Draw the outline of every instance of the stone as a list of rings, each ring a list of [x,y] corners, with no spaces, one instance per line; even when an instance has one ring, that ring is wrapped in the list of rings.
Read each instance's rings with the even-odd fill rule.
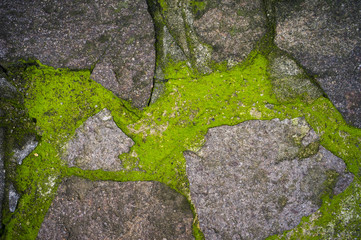
[[[5,168],[4,163],[5,145],[5,129],[0,127],[0,221],[2,221],[2,208],[5,191]],[[2,227],[3,226],[0,226],[0,230]]]
[[[318,144],[319,137],[303,118],[281,120],[277,119],[266,121],[257,120],[247,121],[234,126],[222,126],[209,129],[205,137],[205,145],[196,152],[186,151],[184,155],[186,160],[186,170],[190,185],[191,199],[197,211],[200,227],[204,234],[206,239],[263,239],[271,235],[284,232],[297,226],[303,216],[309,215],[317,210],[322,203],[321,196],[342,192],[353,180],[353,175],[345,172],[346,167],[343,161]],[[307,154],[303,154],[306,148],[310,148]]]
[[[280,102],[294,102],[299,98],[304,101],[308,102],[312,102],[317,98],[322,96],[322,91],[313,81],[306,73],[302,68],[298,66],[296,62],[285,54],[270,54],[269,57],[270,61],[269,68],[270,77],[275,95]]]
[[[195,21],[194,22],[194,28],[196,32],[200,37],[200,41],[207,43],[213,48],[212,59],[217,62],[227,61],[229,68],[245,59],[257,43],[266,32],[266,17],[262,8],[262,0],[229,0],[225,1],[211,0],[209,1],[204,1],[205,9],[197,12]]]
[[[165,68],[164,64],[171,60],[177,61],[185,57],[188,65],[193,67],[193,69],[203,74],[211,73],[211,70],[209,64],[211,56],[210,53],[212,51],[210,47],[200,41],[194,30],[193,25],[194,17],[192,11],[192,2],[187,0],[148,0],[149,8],[153,18],[156,30],[157,60],[157,67]],[[160,70],[156,68],[157,73],[158,75]]]
[[[295,3],[290,1],[278,1],[275,3],[277,24],[275,42],[278,47],[292,55],[301,65],[305,67],[309,74],[316,76],[317,81],[330,99],[343,116],[348,123],[361,129],[361,34],[360,21],[361,2],[350,0],[343,1],[311,0],[306,0]]]
[[[195,239],[192,235],[192,229],[193,215],[188,202],[186,198],[174,190],[163,184],[158,182],[130,182],[92,181],[74,177],[63,181],[39,231],[37,239],[120,239],[138,240],[139,239],[177,239],[182,240]]]
[[[24,140],[22,140],[26,143],[20,145],[20,146],[15,147],[12,151],[13,151],[13,155],[11,158],[12,161],[16,162],[20,165],[21,165],[23,160],[37,147],[38,143],[34,135],[32,135],[24,138]]]
[[[20,195],[16,190],[13,184],[11,182],[10,184],[8,192],[9,190],[9,208],[10,212],[14,212],[16,208],[18,201],[20,197]]]
[[[0,64],[6,66],[20,59],[38,59],[42,63],[56,68],[89,69],[95,67],[92,77],[106,87],[114,85],[120,85],[116,88],[109,88],[116,96],[132,101],[133,106],[141,108],[147,105],[151,93],[155,62],[155,43],[153,22],[147,8],[146,0],[122,1],[113,0],[107,1],[87,0],[73,1],[69,0],[63,1],[48,1],[36,0],[31,2],[19,0],[2,0],[0,4],[0,53]],[[107,71],[112,70],[116,77],[99,79],[98,75],[102,75],[101,71]]]
[[[134,145],[134,141],[130,138],[117,126],[113,120],[111,113],[108,109],[104,109],[88,119],[77,129],[76,129],[74,137],[64,146],[63,159],[67,162],[69,167],[75,166],[85,170],[95,170],[100,169],[108,171],[118,171],[123,169],[122,164],[119,158],[119,155],[129,152],[131,147]]]
[[[17,90],[15,87],[4,78],[0,78],[0,98],[7,99],[14,99],[18,97]]]

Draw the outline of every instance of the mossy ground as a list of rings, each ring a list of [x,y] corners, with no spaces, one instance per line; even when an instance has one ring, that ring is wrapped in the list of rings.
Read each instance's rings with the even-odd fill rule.
[[[186,174],[186,164],[182,151],[199,149],[203,144],[204,136],[209,128],[224,125],[233,125],[249,120],[258,119],[265,120],[304,117],[317,133],[321,135],[320,143],[345,161],[349,171],[355,174],[355,180],[345,192],[332,198],[325,196],[320,211],[304,219],[297,228],[283,235],[270,237],[270,239],[278,239],[287,237],[291,239],[300,239],[327,231],[330,224],[336,224],[343,217],[344,229],[354,229],[361,220],[361,208],[358,196],[360,191],[361,153],[361,130],[348,126],[339,113],[328,99],[321,97],[311,103],[304,102],[300,99],[293,99],[292,104],[279,103],[272,90],[272,86],[267,72],[268,62],[267,58],[254,51],[243,63],[228,70],[222,68],[206,76],[195,75],[183,62],[169,67],[165,73],[167,80],[165,92],[154,104],[141,111],[131,108],[130,104],[118,98],[98,84],[90,79],[90,71],[72,71],[65,69],[55,69],[39,64],[27,67],[21,75],[25,80],[23,92],[30,117],[37,119],[37,133],[42,136],[39,145],[23,162],[18,168],[15,180],[17,189],[22,193],[17,209],[13,214],[6,211],[3,221],[6,226],[3,239],[35,239],[43,219],[62,178],[73,175],[95,180],[136,181],[160,181],[175,189],[190,200],[189,185]],[[124,171],[110,172],[100,170],[86,171],[76,168],[68,168],[61,158],[62,146],[73,136],[75,131],[85,120],[105,107],[111,110],[115,123],[136,142],[129,153],[121,155]],[[204,237],[194,222],[194,234],[199,240]],[[346,209],[352,209],[352,213],[340,215]]]

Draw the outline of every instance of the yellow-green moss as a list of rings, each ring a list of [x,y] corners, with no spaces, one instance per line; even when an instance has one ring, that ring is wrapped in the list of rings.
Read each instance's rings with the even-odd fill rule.
[[[360,148],[361,130],[348,126],[329,100],[322,97],[312,103],[306,103],[297,98],[292,104],[280,104],[273,93],[267,70],[268,59],[255,51],[243,63],[227,71],[221,68],[206,76],[194,75],[184,63],[171,64],[165,72],[167,81],[165,93],[153,104],[141,112],[131,108],[130,104],[115,97],[112,93],[90,79],[90,71],[72,71],[64,69],[54,69],[40,64],[27,68],[23,74],[27,81],[25,96],[25,104],[29,111],[30,117],[37,119],[37,131],[42,137],[40,144],[18,169],[16,186],[23,194],[15,214],[8,214],[4,219],[7,239],[34,239],[45,213],[51,202],[58,184],[63,177],[75,175],[94,180],[136,181],[140,180],[144,181],[153,180],[162,182],[175,189],[190,199],[190,194],[183,151],[199,149],[204,142],[204,136],[209,128],[224,125],[233,125],[249,120],[258,119],[267,120],[275,118],[287,118],[304,117],[320,136],[320,143],[336,155],[344,159],[349,170],[356,175],[354,183],[343,193],[331,199],[325,198],[318,219],[304,218],[298,230],[310,222],[315,225],[329,224],[332,220],[328,212],[338,213],[342,202],[356,192],[359,180],[361,152]],[[75,129],[88,118],[105,107],[111,110],[115,123],[136,142],[130,152],[120,156],[124,163],[125,171],[109,172],[100,170],[86,171],[76,168],[69,168],[60,160],[61,146],[74,135]],[[196,220],[193,226],[196,239],[204,239]],[[55,184],[49,188],[49,181]]]

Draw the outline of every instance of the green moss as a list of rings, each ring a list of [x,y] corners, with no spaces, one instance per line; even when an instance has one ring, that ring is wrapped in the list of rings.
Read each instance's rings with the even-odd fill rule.
[[[13,180],[16,188],[22,194],[16,211],[12,213],[4,211],[3,223],[6,225],[4,239],[34,239],[47,210],[54,196],[58,184],[64,174],[64,164],[59,157],[63,145],[74,133],[76,128],[89,117],[105,107],[118,113],[115,118],[121,128],[138,119],[136,110],[129,111],[130,107],[129,103],[122,101],[90,79],[90,71],[72,71],[64,69],[55,69],[39,64],[41,63],[25,65],[18,77],[18,88],[24,93],[24,103],[29,112],[30,119],[36,119],[36,133],[41,136],[41,141],[38,147],[24,160],[22,165],[18,166]]]
[[[315,154],[319,151],[319,147],[320,143],[317,141],[318,142],[313,142],[306,146],[301,148],[298,153],[298,157],[302,159],[303,158],[307,158]]]
[[[289,118],[304,117],[320,136],[320,143],[345,161],[349,170],[356,175],[355,182],[343,193],[331,199],[325,198],[318,218],[303,218],[300,226],[312,224],[316,225],[328,224],[332,220],[326,211],[335,212],[340,211],[342,202],[353,196],[358,188],[361,152],[360,148],[361,130],[348,126],[339,113],[328,99],[321,97],[310,104],[297,98],[293,103],[280,104],[274,94],[267,71],[268,59],[257,52],[252,52],[243,64],[235,66],[230,70],[220,69],[206,76],[200,76],[192,72],[185,62],[170,64],[164,74],[168,80],[164,94],[153,104],[140,112],[118,98],[98,84],[91,80],[89,71],[72,71],[64,69],[54,69],[43,65],[31,66],[24,70],[23,77],[27,80],[24,85],[25,104],[29,111],[30,118],[37,118],[37,133],[42,136],[41,142],[36,150],[24,160],[24,164],[18,168],[16,187],[24,194],[15,213],[6,215],[4,222],[7,239],[34,239],[45,213],[51,202],[58,184],[63,177],[75,175],[93,180],[138,181],[146,181],[153,180],[162,182],[175,189],[190,200],[189,184],[186,174],[186,163],[182,153],[186,150],[198,150],[204,142],[204,136],[209,128],[224,125],[234,125],[248,120],[257,119],[267,120],[275,118]],[[61,153],[61,147],[74,135],[75,129],[87,119],[105,107],[111,110],[115,123],[136,142],[129,153],[120,156],[125,171],[109,172],[100,170],[86,171],[76,168],[68,168],[59,157]],[[192,228],[196,239],[204,239],[196,220]],[[304,232],[300,230],[292,236],[303,236]],[[359,211],[352,201],[349,205]],[[51,188],[48,182],[55,183]]]

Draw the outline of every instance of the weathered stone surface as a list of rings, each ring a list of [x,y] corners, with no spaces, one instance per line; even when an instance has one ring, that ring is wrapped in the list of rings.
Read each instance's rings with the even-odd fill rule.
[[[133,101],[133,106],[142,107],[146,106],[151,92],[153,75],[155,64],[154,31],[151,17],[147,10],[146,0],[103,1],[89,0],[74,1],[70,0],[62,1],[46,1],[2,0],[0,4],[0,60],[0,64],[6,64],[22,58],[37,58],[43,63],[57,68],[64,67],[79,69],[95,67],[92,77],[106,86],[118,85],[117,88],[110,88],[117,96]],[[97,76],[102,75],[99,71],[107,71],[109,69],[114,72],[116,78],[102,79]]]
[[[294,57],[312,74],[317,75],[316,79],[334,104],[350,124],[361,128],[361,39],[360,20],[361,2],[350,0],[342,1],[312,0],[306,0],[295,3],[290,1],[277,1],[276,8],[276,12],[277,22],[275,42],[280,48],[290,53]]]
[[[210,129],[206,136],[206,144],[197,152],[184,152],[187,163],[187,173],[190,183],[191,197],[197,211],[201,228],[207,239],[263,239],[267,236],[285,231],[294,227],[300,222],[301,218],[314,212],[320,207],[322,194],[338,193],[344,190],[353,179],[352,175],[344,172],[346,167],[343,161],[318,144],[318,136],[302,118],[282,120],[276,119],[269,121],[248,121],[235,126],[223,126]],[[336,183],[339,179],[341,183]]]
[[[162,1],[158,0],[149,0],[150,5],[154,10],[156,14],[152,17],[155,19],[155,23],[158,29],[157,32],[157,39],[164,40],[164,36],[166,41],[158,45],[164,48],[171,46],[173,39],[178,47],[173,47],[171,49],[170,56],[172,59],[182,57],[182,54],[179,54],[178,48],[179,47],[191,65],[201,73],[210,73],[211,71],[208,65],[211,58],[211,49],[198,38],[194,28],[194,19],[191,2],[187,0],[166,0]],[[167,38],[168,30],[172,38]],[[163,55],[166,59],[169,56]],[[165,48],[160,51],[163,52]]]
[[[17,97],[17,89],[10,83],[4,78],[0,78],[0,98],[7,99],[13,99]]]
[[[9,187],[9,194],[8,199],[9,203],[7,204],[9,204],[9,208],[10,212],[14,212],[16,208],[18,201],[20,197],[20,193],[19,195],[15,188],[13,184],[11,183]]]
[[[270,64],[269,68],[270,78],[273,86],[273,90],[278,100],[282,102],[293,102],[299,98],[307,102],[311,102],[321,96],[322,96],[322,92],[320,88],[309,78],[304,70],[296,64],[296,62],[284,54],[269,54]]]
[[[199,12],[194,23],[194,29],[200,37],[200,40],[212,46],[213,47],[212,58],[215,62],[228,61],[228,65],[231,66],[245,59],[258,41],[266,31],[266,17],[261,7],[262,1],[258,0],[243,0],[239,1],[235,0],[220,1],[216,0],[212,0],[208,1],[204,1],[205,6],[205,10]]]
[[[4,143],[5,132],[4,128],[1,128],[0,126],[0,222],[2,219],[2,209],[3,201],[5,190],[5,174],[4,161],[5,141]],[[0,224],[0,228],[2,228],[2,227]],[[1,114],[0,116],[1,118]]]
[[[192,235],[192,226],[193,216],[186,198],[165,185],[158,182],[120,182],[102,181],[94,182],[78,178],[71,178],[66,180],[60,185],[57,196],[53,202],[46,216],[38,235],[38,239],[124,239],[135,240],[142,239],[146,240],[151,239],[177,239],[181,240],[194,239]]]
[[[134,141],[125,134],[117,126],[113,120],[110,111],[104,108],[103,110],[86,120],[76,131],[75,135],[64,147],[64,152],[63,157],[68,163],[69,167],[76,166],[84,170],[94,170],[101,169],[109,171],[117,171],[122,169],[121,160],[117,157],[123,153],[129,152],[130,148],[134,145]]]
[[[20,145],[22,146],[17,146],[17,147],[13,149],[13,154],[11,158],[12,161],[16,162],[20,165],[21,165],[23,160],[37,147],[38,143],[34,135],[32,135],[25,138],[24,139],[24,144]]]

